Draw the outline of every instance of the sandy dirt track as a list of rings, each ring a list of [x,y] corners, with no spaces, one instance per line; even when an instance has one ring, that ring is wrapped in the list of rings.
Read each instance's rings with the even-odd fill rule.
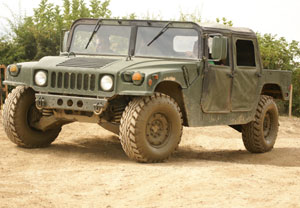
[[[94,124],[75,123],[64,126],[60,135],[50,147],[41,149],[25,149],[17,147],[8,140],[3,130],[2,120],[0,126],[0,207],[102,207],[107,208],[134,207],[138,208],[143,207],[153,208],[158,207],[263,207],[300,208],[300,119],[280,117],[280,130],[274,151],[263,154],[250,154],[244,148],[240,133],[228,127],[185,128],[181,143],[178,149],[168,161],[158,164],[142,164],[128,160],[119,143],[118,137]]]

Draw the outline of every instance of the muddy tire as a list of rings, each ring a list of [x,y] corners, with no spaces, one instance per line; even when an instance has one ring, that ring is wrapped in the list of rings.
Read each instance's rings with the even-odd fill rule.
[[[3,109],[3,123],[4,129],[8,137],[11,141],[19,146],[29,148],[45,147],[52,143],[56,138],[61,130],[61,127],[45,131],[45,132],[32,128],[29,121],[33,119],[39,119],[40,114],[35,105],[35,98],[34,91],[30,88],[22,86],[18,86],[9,94],[5,102]]]
[[[268,96],[262,95],[258,104],[255,116],[255,120],[247,124],[242,126],[242,134],[243,142],[245,147],[249,152],[256,153],[262,153],[266,152],[271,151],[275,143],[277,136],[279,123],[278,120],[278,110],[276,104],[273,100],[272,97]]]
[[[181,139],[182,131],[182,115],[179,107],[175,100],[164,94],[160,93],[156,93],[150,97],[137,98],[131,101],[126,108],[121,118],[120,131],[120,139],[123,148],[128,157],[139,162],[160,162],[168,158],[177,147]]]

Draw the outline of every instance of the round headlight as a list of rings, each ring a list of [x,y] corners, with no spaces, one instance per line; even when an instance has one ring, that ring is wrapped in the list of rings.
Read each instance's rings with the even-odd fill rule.
[[[46,84],[47,80],[47,76],[46,72],[42,71],[40,71],[36,73],[35,76],[35,83],[39,86],[44,86]]]
[[[100,83],[101,87],[101,89],[105,91],[109,91],[112,90],[113,84],[113,80],[111,76],[107,75],[103,76]]]

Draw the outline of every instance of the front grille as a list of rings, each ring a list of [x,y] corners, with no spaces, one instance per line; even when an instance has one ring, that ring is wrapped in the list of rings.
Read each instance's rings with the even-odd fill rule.
[[[83,90],[88,91],[88,90],[93,91],[96,89],[96,75],[94,74],[71,73],[67,72],[66,73],[58,72],[51,72],[50,81],[52,89],[53,88],[58,88]]]

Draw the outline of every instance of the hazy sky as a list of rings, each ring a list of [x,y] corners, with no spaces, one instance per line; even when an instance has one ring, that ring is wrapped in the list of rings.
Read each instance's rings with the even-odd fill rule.
[[[155,16],[160,15],[163,19],[178,18],[180,11],[187,13],[193,13],[198,12],[201,16],[203,20],[208,20],[213,21],[218,17],[225,17],[230,20],[232,20],[235,26],[248,27],[256,31],[263,33],[270,33],[285,37],[288,41],[295,40],[300,41],[300,0],[214,0],[146,0],[112,0],[109,7],[112,12],[113,16],[124,16],[134,12],[139,16],[146,16],[147,12],[151,16]],[[31,15],[33,14],[33,8],[37,7],[40,1],[41,0],[0,0],[0,6],[1,10],[0,15],[0,33],[4,34],[5,30],[2,26],[6,24],[3,17],[11,17],[11,12],[7,9],[6,5],[15,13],[21,12],[22,14]],[[62,5],[63,0],[47,0],[57,5]],[[90,1],[84,0],[88,3]]]

